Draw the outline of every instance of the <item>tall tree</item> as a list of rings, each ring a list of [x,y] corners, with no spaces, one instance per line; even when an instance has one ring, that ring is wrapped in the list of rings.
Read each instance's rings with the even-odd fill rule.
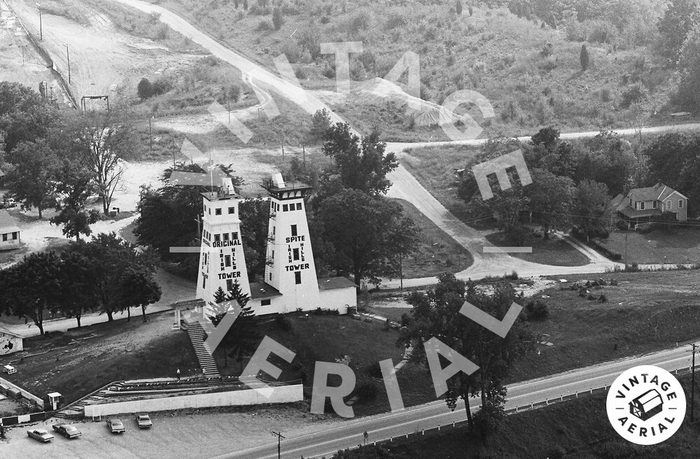
[[[399,165],[394,153],[385,154],[386,144],[380,140],[378,132],[374,132],[360,140],[358,136],[350,131],[350,126],[346,123],[337,123],[329,128],[326,132],[326,141],[323,147],[323,153],[334,159],[334,166],[326,171],[327,180],[331,180],[330,176],[336,175],[344,187],[362,191],[373,196],[386,193],[392,183],[385,176]]]
[[[610,210],[609,206],[610,198],[608,192],[607,185],[589,180],[583,180],[577,187],[575,192],[573,221],[581,230],[588,240],[590,240],[591,235],[605,228],[607,224]]]
[[[87,208],[86,203],[94,189],[90,172],[80,164],[66,159],[57,171],[57,194],[56,209],[60,213],[50,219],[51,223],[57,225],[63,225],[62,232],[69,238],[75,237],[79,241],[81,233],[88,236],[93,232],[89,226],[98,220],[99,212]]]
[[[658,28],[660,33],[659,48],[660,53],[671,65],[675,66],[678,62],[683,45],[691,30],[699,23],[700,17],[700,11],[697,0],[671,0],[663,16],[658,23]]]
[[[366,277],[373,283],[379,283],[379,276],[395,272],[394,256],[400,251],[411,245],[402,239],[400,248],[395,245],[399,242],[390,238],[393,233],[401,232],[410,240],[416,241],[417,233],[413,222],[405,218],[400,204],[378,197],[373,197],[362,191],[351,189],[345,189],[323,200],[318,207],[315,216],[320,225],[317,231],[321,232],[321,238],[333,246],[333,256],[325,260],[332,268],[340,272],[351,272],[357,285]]]
[[[471,283],[467,290],[465,282],[458,280],[453,274],[445,273],[438,276],[439,284],[425,292],[412,292],[406,299],[413,307],[411,313],[412,319],[403,331],[399,342],[405,345],[413,345],[414,351],[412,358],[419,361],[425,361],[425,350],[420,343],[435,337],[480,367],[472,376],[461,372],[447,381],[448,391],[445,399],[448,406],[454,410],[458,399],[463,398],[470,428],[474,427],[469,401],[470,396],[481,395],[482,409],[488,405],[502,403],[503,383],[514,361],[526,351],[528,334],[520,322],[516,323],[505,338],[501,338],[463,315],[459,311],[466,300],[494,317],[503,317],[511,306],[515,297],[512,287],[507,283],[496,284],[491,295],[479,293]]]
[[[161,298],[162,292],[160,287],[153,277],[153,273],[149,266],[145,266],[137,264],[134,264],[119,276],[120,291],[121,295],[119,300],[127,311],[130,311],[130,307],[141,306],[143,321],[147,322],[146,309],[148,305],[158,302]],[[128,317],[130,320],[130,312]]]
[[[589,53],[585,44],[583,44],[580,51],[580,63],[582,70],[582,71],[586,71],[588,68],[590,62],[590,58]]]
[[[37,208],[41,220],[43,210],[55,205],[56,185],[56,173],[60,164],[58,158],[45,139],[39,139],[35,142],[22,142],[14,149],[13,156],[14,165],[7,173],[5,181],[11,194],[22,203],[22,207],[26,209]]]
[[[239,365],[246,356],[253,353],[257,347],[260,337],[257,328],[254,314],[248,303],[250,299],[248,295],[243,293],[238,282],[234,281],[228,291],[224,292],[220,287],[215,294],[215,303],[213,306],[213,314],[209,317],[214,325],[218,325],[225,315],[230,309],[230,303],[235,301],[242,309],[238,317],[221,342],[224,347],[225,365],[227,365],[228,357],[232,356]]]
[[[35,141],[46,136],[50,128],[58,123],[59,117],[58,110],[41,97],[37,92],[22,84],[3,81],[0,85],[0,130],[3,134],[5,145],[5,150],[8,154],[8,161],[13,162],[12,152],[18,144],[24,141]]]
[[[114,194],[120,185],[124,172],[123,161],[133,156],[135,135],[128,114],[118,110],[114,110],[107,112],[91,112],[75,119],[74,129],[76,138],[76,142],[80,149],[82,159],[86,168],[90,171],[98,194],[102,202],[104,215],[109,212]]]
[[[78,328],[81,328],[81,319],[84,313],[93,310],[94,304],[90,295],[92,278],[91,267],[91,263],[83,254],[69,250],[61,253],[61,288],[58,293],[60,300],[60,309],[66,317],[72,317],[76,319]]]
[[[548,171],[540,169],[532,169],[533,184],[525,190],[529,198],[529,211],[543,226],[544,238],[548,240],[551,227],[562,229],[567,228],[573,201],[574,184],[572,179],[555,175]]]
[[[46,314],[56,312],[60,307],[59,300],[61,296],[56,293],[61,291],[61,261],[54,251],[30,254],[24,257],[20,262],[8,269],[0,271],[0,287],[3,293],[0,297],[0,310],[18,317],[32,320],[39,330],[40,334],[44,335],[44,322]]]

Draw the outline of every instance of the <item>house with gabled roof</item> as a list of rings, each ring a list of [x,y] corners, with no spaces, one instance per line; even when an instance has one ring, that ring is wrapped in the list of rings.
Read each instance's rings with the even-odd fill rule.
[[[638,223],[642,221],[650,221],[665,214],[673,214],[676,221],[682,222],[687,220],[688,198],[676,190],[662,183],[658,183],[652,187],[638,188],[634,188],[626,195],[618,194],[611,202],[612,209],[618,213],[623,219],[631,223]]]
[[[21,243],[20,230],[15,219],[5,210],[0,210],[0,250],[12,250],[20,247]]]

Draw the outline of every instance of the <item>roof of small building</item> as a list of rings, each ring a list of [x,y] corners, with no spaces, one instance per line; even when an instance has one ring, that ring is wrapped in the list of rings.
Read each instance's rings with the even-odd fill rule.
[[[0,334],[9,335],[10,335],[17,338],[21,338],[23,337],[19,334],[15,333],[4,327],[0,327]]]
[[[675,193],[679,194],[682,198],[688,198],[672,188],[665,185],[660,182],[651,187],[637,188],[630,190],[628,196],[631,198],[632,202],[645,201],[662,201],[671,195]]]
[[[275,288],[268,284],[264,282],[255,282],[250,284],[251,293],[250,296],[251,299],[267,299],[275,297],[282,296],[282,294]]]
[[[222,187],[224,179],[228,178],[228,175],[218,167],[216,167],[210,172],[196,173],[198,172],[177,171],[173,171],[168,180],[172,185],[181,186],[196,186],[211,187],[212,185],[215,187]]]
[[[350,280],[344,277],[335,277],[331,278],[326,278],[318,279],[319,290],[329,290],[351,288],[357,288],[356,284]]]
[[[20,228],[18,227],[16,219],[5,210],[0,210],[0,229],[7,231],[9,230],[14,231],[20,231]]]

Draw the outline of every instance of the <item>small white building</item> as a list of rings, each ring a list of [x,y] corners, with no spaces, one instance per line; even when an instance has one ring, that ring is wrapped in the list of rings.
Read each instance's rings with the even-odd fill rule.
[[[0,210],[0,250],[10,250],[18,248],[21,244],[21,239],[20,230],[15,219],[5,210]]]
[[[21,351],[23,350],[23,340],[21,336],[10,331],[4,328],[0,327],[0,355],[6,355]]]

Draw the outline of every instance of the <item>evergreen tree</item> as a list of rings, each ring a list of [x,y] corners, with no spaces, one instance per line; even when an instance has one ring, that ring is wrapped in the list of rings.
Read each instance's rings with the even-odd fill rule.
[[[588,68],[590,62],[590,58],[589,53],[585,44],[583,44],[580,53],[580,62],[582,70],[582,71],[586,71]]]

